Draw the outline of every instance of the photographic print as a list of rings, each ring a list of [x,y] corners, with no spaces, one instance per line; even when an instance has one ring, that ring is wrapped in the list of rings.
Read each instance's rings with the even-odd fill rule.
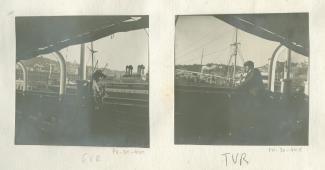
[[[148,64],[149,16],[122,16],[19,16],[15,18],[16,38],[16,100],[15,145],[55,145],[88,146],[135,147],[149,147],[149,73]]]
[[[309,105],[309,30],[308,13],[275,13],[271,14],[240,14],[176,16],[175,41],[175,144],[212,145],[308,145]]]

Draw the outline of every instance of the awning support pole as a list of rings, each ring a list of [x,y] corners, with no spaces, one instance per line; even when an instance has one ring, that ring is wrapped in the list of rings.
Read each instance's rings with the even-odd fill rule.
[[[270,60],[269,67],[268,84],[268,89],[273,92],[274,92],[275,88],[275,79],[276,63],[279,55],[278,54],[280,53],[278,53],[283,45],[281,44],[279,44],[274,51]]]
[[[284,68],[284,77],[281,83],[281,93],[283,93],[287,95],[290,95],[291,85],[291,76],[290,78],[291,70],[291,51],[290,49],[286,49],[288,50],[287,53],[287,61]]]
[[[17,66],[20,66],[23,72],[23,82],[24,80],[23,88],[23,92],[27,91],[28,81],[28,73],[27,69],[24,64],[20,61],[16,63],[19,65]]]

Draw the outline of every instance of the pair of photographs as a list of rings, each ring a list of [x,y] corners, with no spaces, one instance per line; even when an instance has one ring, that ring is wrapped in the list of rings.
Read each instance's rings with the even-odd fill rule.
[[[174,111],[174,143],[196,145],[308,145],[309,90],[309,44],[308,13],[275,13],[273,14],[236,14],[214,15],[181,15],[175,17],[175,30]],[[15,145],[57,145],[80,146],[141,147],[150,148],[149,104],[149,89],[150,79],[149,66],[149,16],[35,16],[35,17],[15,17],[16,39],[16,94]]]

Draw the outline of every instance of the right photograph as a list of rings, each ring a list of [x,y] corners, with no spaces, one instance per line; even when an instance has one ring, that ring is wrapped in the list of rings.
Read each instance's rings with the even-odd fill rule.
[[[268,13],[266,14],[236,14],[214,15],[180,15],[175,17],[175,94],[174,143],[181,145],[289,145],[308,145],[309,107],[309,13]]]

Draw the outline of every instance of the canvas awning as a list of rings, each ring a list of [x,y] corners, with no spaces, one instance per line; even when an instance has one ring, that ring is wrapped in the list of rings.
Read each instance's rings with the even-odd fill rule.
[[[60,50],[68,46],[90,42],[113,34],[119,32],[125,32],[140,29],[149,28],[149,16],[35,16],[32,17],[16,17],[15,21],[16,33],[16,59],[17,61],[34,57],[43,54],[45,54]]]
[[[242,14],[220,15],[215,15],[215,17],[239,29],[244,31],[255,35],[268,40],[279,42],[288,48],[296,52],[305,56],[309,57],[309,28],[308,13],[281,13],[277,14]]]

